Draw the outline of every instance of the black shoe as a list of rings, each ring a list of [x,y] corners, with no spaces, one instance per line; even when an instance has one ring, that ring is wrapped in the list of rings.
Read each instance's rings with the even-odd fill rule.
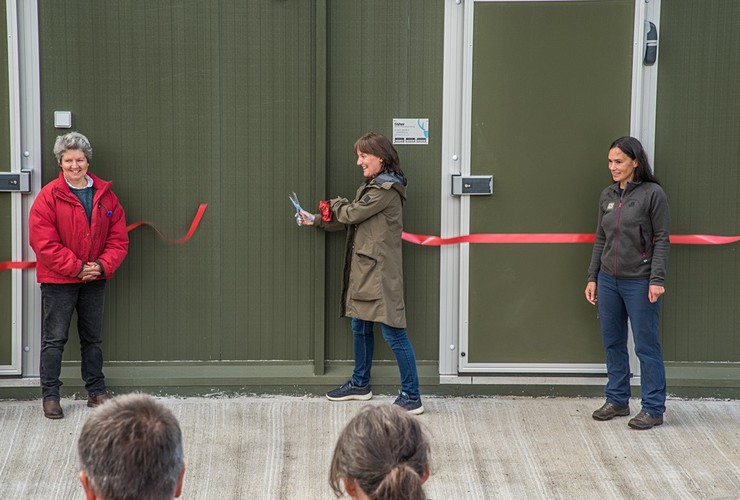
[[[361,400],[367,400],[371,399],[373,395],[369,384],[365,386],[357,386],[353,385],[351,379],[338,388],[328,392],[326,396],[329,400],[334,401]]]
[[[402,408],[411,414],[416,415],[422,414],[424,412],[424,408],[420,397],[415,399],[410,397],[407,393],[401,391],[393,404],[398,406]]]
[[[630,414],[630,410],[629,405],[621,406],[607,402],[601,407],[593,412],[592,416],[595,420],[604,421],[610,420],[617,416],[627,416]]]
[[[653,416],[646,412],[647,411],[642,410],[633,418],[628,422],[629,427],[640,430],[644,430],[649,429],[655,426],[661,425],[663,422],[663,415]]]

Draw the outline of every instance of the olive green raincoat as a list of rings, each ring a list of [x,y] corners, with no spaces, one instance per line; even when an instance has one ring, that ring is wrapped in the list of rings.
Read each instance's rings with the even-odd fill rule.
[[[402,253],[403,205],[406,199],[406,179],[401,176],[385,173],[359,186],[354,202],[350,202],[345,198],[330,199],[330,207],[333,214],[332,222],[325,222],[319,214],[315,216],[316,226],[328,230],[347,229],[341,312],[342,316],[383,323],[396,328],[406,328],[406,322],[403,283]]]

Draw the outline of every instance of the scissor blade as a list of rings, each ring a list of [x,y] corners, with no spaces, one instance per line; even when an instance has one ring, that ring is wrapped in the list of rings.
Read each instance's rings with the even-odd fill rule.
[[[302,209],[298,200],[297,196],[294,191],[293,193],[289,193],[289,199],[294,206],[297,212],[300,212]]]

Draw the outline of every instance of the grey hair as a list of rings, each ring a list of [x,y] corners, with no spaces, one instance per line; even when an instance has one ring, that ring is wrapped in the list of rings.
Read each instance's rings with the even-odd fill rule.
[[[342,495],[342,483],[349,479],[355,482],[371,500],[405,499],[410,500],[422,500],[426,498],[422,485],[429,468],[429,447],[419,422],[404,410],[395,405],[387,405],[375,406],[369,405],[362,408],[349,422],[341,432],[336,444],[330,468],[329,483],[337,497]]]
[[[176,491],[184,461],[184,456],[181,429],[173,413],[149,395],[134,393],[113,398],[96,409],[83,425],[78,442],[78,452],[82,468],[87,474],[92,490],[100,497],[110,500],[158,500],[173,497]]]
[[[61,136],[57,136],[54,146],[53,151],[59,164],[64,153],[69,150],[78,150],[82,151],[89,163],[92,159],[93,151],[89,141],[86,136],[78,132],[71,132]]]

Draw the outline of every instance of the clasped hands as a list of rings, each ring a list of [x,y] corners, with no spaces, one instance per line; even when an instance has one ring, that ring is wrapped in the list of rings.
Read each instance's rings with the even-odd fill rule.
[[[102,267],[99,263],[95,262],[89,262],[84,264],[82,271],[76,276],[84,281],[89,281],[97,278],[101,276],[102,272]]]

